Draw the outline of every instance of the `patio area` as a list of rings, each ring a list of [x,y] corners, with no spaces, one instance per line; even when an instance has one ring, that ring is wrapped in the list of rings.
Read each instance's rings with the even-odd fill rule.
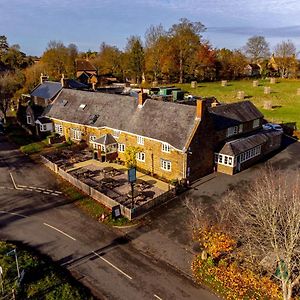
[[[78,186],[81,182],[86,185],[113,200],[119,204],[131,210],[142,206],[146,204],[148,206],[150,202],[174,188],[171,185],[155,178],[137,171],[136,173],[137,179],[132,192],[131,184],[128,181],[127,169],[124,165],[106,162],[101,162],[92,158],[92,153],[87,149],[77,151],[63,150],[59,153],[54,153],[45,155],[45,158],[62,170],[77,180]]]

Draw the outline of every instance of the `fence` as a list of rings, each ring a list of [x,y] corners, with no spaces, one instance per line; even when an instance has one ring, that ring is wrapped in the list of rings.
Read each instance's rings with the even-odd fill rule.
[[[156,206],[162,204],[168,200],[175,195],[175,190],[174,188],[164,193],[153,199],[152,199],[141,205],[132,209],[130,209],[122,205],[118,202],[98,191],[92,187],[81,181],[57,166],[57,165],[49,160],[43,156],[41,156],[41,160],[45,166],[46,166],[51,170],[56,173],[89,196],[103,205],[110,209],[116,205],[120,205],[121,212],[123,216],[124,216],[130,220],[139,216],[145,213]]]

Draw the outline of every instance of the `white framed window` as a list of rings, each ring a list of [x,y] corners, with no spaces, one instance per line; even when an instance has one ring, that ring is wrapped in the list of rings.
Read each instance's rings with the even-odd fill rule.
[[[113,135],[114,138],[119,138],[120,134],[120,130],[114,130],[112,135]]]
[[[229,127],[227,130],[227,137],[229,137],[235,135],[239,132],[239,126],[235,126],[233,127]]]
[[[141,136],[137,136],[137,144],[142,145],[144,145],[144,137]]]
[[[27,123],[27,124],[32,125],[32,122],[31,115],[26,115]]]
[[[167,143],[162,143],[162,152],[170,153],[171,149],[170,145]]]
[[[240,161],[241,163],[251,159],[254,157],[255,157],[261,154],[261,145],[259,145],[254,148],[250,149],[245,152],[240,154]]]
[[[40,124],[40,131],[45,132],[43,131],[47,131],[47,125],[45,124]]]
[[[215,154],[215,163],[216,163],[228,166],[234,166],[235,160],[234,162],[234,157],[232,156],[216,153]]]
[[[253,128],[255,128],[259,127],[260,123],[260,119],[256,119],[254,120],[253,121]]]
[[[136,159],[141,162],[145,162],[145,153],[143,152],[138,152],[136,155]]]
[[[125,144],[118,144],[118,151],[121,152],[125,152]]]
[[[78,129],[71,129],[71,138],[75,140],[81,140],[82,134],[82,132]]]
[[[90,143],[96,140],[97,138],[98,137],[94,135],[90,135],[89,138]]]
[[[59,124],[55,124],[54,129],[55,127],[55,132],[59,134],[59,135],[63,135],[63,126]]]
[[[171,171],[172,164],[171,161],[166,160],[162,159],[161,160],[161,169],[165,170],[166,171]]]

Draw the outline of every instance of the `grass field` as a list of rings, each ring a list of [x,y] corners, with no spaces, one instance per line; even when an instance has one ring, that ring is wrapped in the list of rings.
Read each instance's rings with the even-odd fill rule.
[[[285,123],[296,123],[298,130],[300,127],[300,97],[296,93],[298,88],[300,88],[300,80],[290,80],[278,79],[276,84],[270,84],[270,80],[259,80],[259,87],[252,87],[252,80],[233,81],[228,82],[228,86],[222,87],[220,82],[205,83],[207,82],[198,83],[198,87],[193,89],[190,84],[176,85],[187,91],[188,91],[194,95],[205,97],[210,97],[215,96],[218,100],[218,101],[227,103],[240,101],[237,98],[237,91],[245,91],[245,99],[253,102],[264,115],[266,119],[272,122]],[[263,109],[264,101],[271,101],[273,108],[269,110]],[[271,87],[271,94],[267,95],[264,94],[264,89],[265,85]]]

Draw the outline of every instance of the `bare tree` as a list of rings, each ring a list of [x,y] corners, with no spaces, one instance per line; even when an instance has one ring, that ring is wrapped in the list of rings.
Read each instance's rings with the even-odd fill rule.
[[[244,48],[245,50],[246,55],[252,60],[250,61],[257,63],[265,59],[269,58],[270,54],[269,44],[268,43],[263,36],[254,36],[249,38]]]
[[[284,300],[288,300],[292,298],[293,291],[299,286],[300,276],[300,178],[300,174],[296,172],[287,172],[275,170],[269,166],[260,175],[258,180],[248,187],[248,191],[237,193],[231,193],[224,199],[223,208],[227,207],[236,237],[240,240],[243,245],[247,246],[248,253],[256,263],[262,262],[267,258],[273,258],[273,267],[269,266],[272,273],[281,284],[282,294]]]
[[[275,60],[281,77],[284,78],[295,76],[296,72],[297,65],[296,52],[296,48],[293,42],[289,40],[287,41],[283,41],[275,46],[275,54],[276,58]]]

